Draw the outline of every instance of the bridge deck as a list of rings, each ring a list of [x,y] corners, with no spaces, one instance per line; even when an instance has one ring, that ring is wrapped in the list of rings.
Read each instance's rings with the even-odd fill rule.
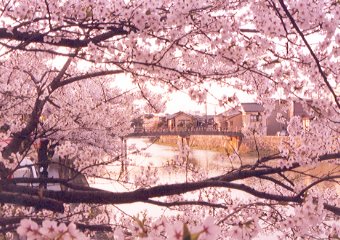
[[[181,136],[202,135],[218,135],[234,137],[242,137],[242,133],[240,132],[236,132],[213,130],[204,130],[200,129],[198,130],[186,130],[178,131],[172,130],[174,131],[169,130],[151,131],[136,131],[125,136],[126,138],[133,137],[151,137],[170,136]]]

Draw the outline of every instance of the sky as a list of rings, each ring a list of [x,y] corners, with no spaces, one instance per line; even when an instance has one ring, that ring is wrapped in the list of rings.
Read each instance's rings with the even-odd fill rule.
[[[201,103],[201,104],[191,99],[187,93],[177,91],[167,95],[167,99],[166,106],[164,113],[172,114],[181,111],[193,114],[199,115],[199,114],[203,115],[207,114],[209,115],[218,114],[224,112],[230,108],[235,106],[220,106],[217,98],[221,98],[224,96],[232,96],[235,92],[240,102],[253,102],[255,98],[240,91],[238,91],[230,87],[221,88],[221,86],[211,84],[208,89],[211,94],[207,96],[207,104]],[[128,74],[116,74],[112,80],[112,86],[117,87],[125,91],[132,89],[137,89],[137,87],[133,84],[131,79]],[[63,57],[58,57],[52,60],[55,66],[61,67],[65,63],[66,59]],[[80,65],[81,69],[91,67],[85,62]],[[163,88],[153,87],[152,91],[157,92]]]
[[[216,85],[216,86],[212,85],[209,89],[210,95],[208,93],[207,100],[207,104],[200,104],[190,98],[190,97],[187,93],[178,91],[173,93],[169,94],[164,113],[172,114],[176,112],[181,111],[193,114],[202,114],[200,115],[209,114],[207,115],[218,114],[224,112],[232,106],[220,106],[217,98],[220,98],[225,95],[232,96],[235,92],[241,103],[242,102],[254,102],[254,97],[245,94],[240,91],[237,91],[231,88],[222,88]],[[135,88],[129,76],[125,74],[120,74],[115,76],[113,85],[118,87],[124,90]],[[156,87],[153,91],[157,92],[158,90]]]
[[[214,97],[208,95],[207,100],[207,104],[200,104],[192,100],[189,95],[182,92],[175,92],[170,95],[166,107],[166,113],[174,113],[180,111],[188,112],[189,113],[193,113],[198,112],[202,114],[209,114],[207,115],[218,114],[224,112],[234,106],[228,105],[230,106],[220,106],[218,100]],[[229,88],[223,88],[216,86],[217,87],[212,87],[209,90],[213,95],[220,98],[224,95],[231,96],[236,92],[238,99],[239,97],[240,102],[254,102],[254,97],[245,94],[239,91]]]

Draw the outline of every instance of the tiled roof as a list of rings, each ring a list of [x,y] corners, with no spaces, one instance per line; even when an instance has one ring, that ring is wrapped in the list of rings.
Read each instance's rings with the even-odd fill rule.
[[[241,103],[241,105],[243,109],[244,112],[262,112],[264,111],[264,107],[260,104],[256,103]]]
[[[224,116],[231,117],[235,116],[239,114],[243,111],[246,112],[262,112],[264,111],[264,107],[260,104],[256,103],[241,103],[240,106],[237,106],[231,109],[230,109],[223,113],[219,114],[220,115]]]
[[[301,102],[295,102],[294,100],[294,106],[293,111],[294,109],[293,115],[296,116],[305,117],[309,117],[309,115],[306,111],[306,110]]]
[[[172,119],[176,117],[176,116],[180,114],[184,114],[191,117],[195,117],[193,115],[180,111],[179,112],[169,115],[166,116],[166,119]]]
[[[219,114],[220,115],[230,117],[235,116],[241,113],[240,106],[237,106],[233,108],[226,111],[226,112]]]

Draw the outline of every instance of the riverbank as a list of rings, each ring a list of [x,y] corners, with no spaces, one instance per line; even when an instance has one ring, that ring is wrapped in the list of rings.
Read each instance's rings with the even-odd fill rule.
[[[246,155],[253,155],[259,152],[261,156],[276,153],[278,152],[278,147],[280,144],[286,137],[280,136],[262,136],[257,138],[247,139],[243,139],[237,149],[239,154]],[[238,145],[234,143],[236,142],[231,142],[229,137],[225,136],[205,136],[191,136],[185,140],[189,140],[188,144],[191,149],[205,150],[209,150],[218,152],[223,153],[232,153]],[[180,138],[177,136],[161,136],[156,142],[157,144],[176,147],[178,146],[178,142]]]

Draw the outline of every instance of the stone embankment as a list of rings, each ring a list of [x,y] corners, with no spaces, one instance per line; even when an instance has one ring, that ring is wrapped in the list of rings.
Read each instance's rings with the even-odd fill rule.
[[[250,138],[243,138],[239,146],[238,147],[239,153],[244,154],[255,153],[258,149],[262,156],[264,154],[274,153],[278,152],[278,147],[283,139],[284,141],[286,137],[278,136],[260,136],[262,137]],[[227,136],[190,136],[189,141],[189,145],[192,149],[213,150],[211,151],[226,152],[231,153],[236,146],[237,149],[237,144]],[[162,145],[177,146],[178,142],[180,138],[176,136],[161,136],[157,141],[157,143]]]

